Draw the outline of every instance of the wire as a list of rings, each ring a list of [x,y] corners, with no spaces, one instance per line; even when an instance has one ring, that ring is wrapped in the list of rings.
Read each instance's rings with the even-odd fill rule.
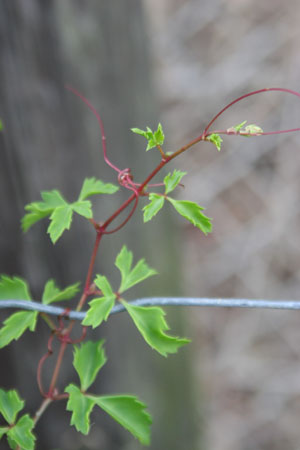
[[[225,299],[209,298],[161,297],[151,297],[149,298],[141,298],[130,302],[131,305],[140,306],[176,306],[213,307],[248,308],[290,310],[300,310],[300,300],[275,300],[253,299],[245,299],[229,298]],[[49,314],[58,316],[65,313],[65,308],[47,305],[32,301],[7,299],[8,300],[0,300],[0,309],[15,308],[43,312]],[[69,311],[67,316],[72,319],[81,320],[85,317],[86,312]],[[121,304],[117,304],[112,310],[110,314],[115,314],[124,311],[125,307]]]

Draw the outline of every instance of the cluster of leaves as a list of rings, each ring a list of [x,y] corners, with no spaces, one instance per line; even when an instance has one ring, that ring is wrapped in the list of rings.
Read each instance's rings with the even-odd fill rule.
[[[30,227],[38,221],[46,217],[50,216],[50,224],[47,231],[48,232],[53,243],[57,241],[65,230],[70,228],[74,212],[88,219],[93,219],[92,205],[90,201],[85,199],[91,196],[98,194],[113,194],[118,191],[119,187],[109,183],[104,183],[100,180],[96,180],[95,178],[87,178],[84,182],[78,198],[75,202],[69,203],[64,199],[61,193],[57,190],[47,191],[41,192],[41,196],[43,201],[31,203],[25,206],[25,210],[29,212],[22,218],[22,227],[23,231],[27,231]]]
[[[99,274],[95,275],[93,283],[94,288],[89,295],[93,296],[89,303],[89,307],[82,322],[82,326],[98,327],[107,320],[117,300],[121,302],[147,344],[153,349],[165,357],[175,352],[190,341],[185,338],[181,338],[168,334],[169,327],[165,319],[165,312],[159,307],[150,307],[136,306],[125,300],[124,295],[127,290],[157,273],[142,258],[133,266],[133,253],[124,245],[115,260],[115,265],[120,273],[120,286],[115,290],[106,276]],[[149,444],[151,419],[149,413],[145,411],[145,405],[135,395],[98,395],[88,392],[96,377],[106,362],[103,341],[86,341],[78,347],[74,345],[74,356],[73,365],[79,377],[80,384],[71,383],[64,389],[68,395],[67,410],[71,412],[71,423],[80,432],[87,434],[90,428],[90,414],[95,406],[101,408],[130,432],[143,444]],[[54,244],[71,225],[73,214],[76,213],[89,220],[93,219],[92,205],[88,197],[99,194],[112,194],[118,191],[119,187],[91,177],[84,181],[77,200],[71,203],[66,201],[58,190],[41,192],[42,201],[31,203],[25,207],[26,213],[22,221],[22,229],[26,231],[37,222],[47,217],[51,220],[47,231]],[[186,173],[176,170],[165,176],[163,181],[164,193],[142,191],[140,195],[148,197],[149,202],[143,209],[143,218],[145,223],[154,218],[167,200],[178,213],[207,235],[211,230],[211,219],[204,215],[202,207],[193,202],[175,199],[169,196],[179,184]],[[8,443],[12,449],[19,447],[23,450],[33,450],[35,436],[31,433],[35,421],[25,414],[16,422],[17,413],[24,407],[24,403],[15,391],[0,391],[0,411],[8,425],[0,428],[0,438],[6,434]],[[20,338],[26,330],[34,331],[39,315],[38,311],[21,311],[12,314],[5,320],[0,331],[0,348]],[[33,300],[27,282],[19,277],[9,277],[3,275],[0,279],[0,299],[11,299],[27,301]],[[51,278],[45,285],[41,298],[43,305],[72,299],[79,291],[79,283],[75,283],[61,290]],[[156,131],[133,129],[134,132],[146,138],[148,143],[146,150],[157,147],[162,154],[161,146],[164,142],[164,134],[160,123]]]

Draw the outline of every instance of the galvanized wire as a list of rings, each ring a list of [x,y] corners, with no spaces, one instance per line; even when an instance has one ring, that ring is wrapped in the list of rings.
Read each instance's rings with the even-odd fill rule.
[[[143,298],[134,300],[130,302],[131,305],[140,306],[171,306],[218,307],[241,308],[248,308],[290,310],[300,310],[300,300],[275,300],[253,299],[247,299],[229,298],[225,299],[219,298],[200,298],[178,297],[151,297],[149,298]],[[5,309],[12,308],[43,312],[49,314],[58,316],[63,314],[67,310],[63,308],[51,305],[46,305],[33,301],[8,299],[6,300],[0,300],[0,308]],[[86,312],[69,311],[67,315],[72,319],[81,320],[85,317]],[[119,313],[125,310],[125,308],[122,304],[118,304],[112,309],[111,314]]]

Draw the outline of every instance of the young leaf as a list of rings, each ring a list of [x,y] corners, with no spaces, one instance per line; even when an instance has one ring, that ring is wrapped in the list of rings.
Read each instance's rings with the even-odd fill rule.
[[[247,122],[247,120],[246,120],[241,123],[233,127],[237,132],[239,132]]]
[[[78,214],[88,219],[92,218],[93,217],[92,208],[91,210],[92,205],[90,201],[79,201],[72,203],[72,205],[71,206],[73,210],[74,211]]]
[[[163,145],[164,139],[164,135],[162,127],[162,126],[159,122],[157,130],[154,133],[148,126],[146,131],[142,130],[138,128],[132,128],[131,131],[144,137],[147,139],[148,143],[146,150],[147,151],[159,145],[159,146]]]
[[[29,300],[31,300],[31,296],[30,294],[28,285],[25,280],[17,277],[9,277],[3,274],[0,279],[0,300],[3,299]]]
[[[66,409],[72,412],[71,421],[71,425],[74,425],[77,430],[85,435],[89,433],[90,425],[90,415],[95,404],[94,400],[90,397],[83,394],[78,387],[73,384],[69,384],[65,389],[65,392],[69,393],[69,397]]]
[[[43,294],[42,299],[42,303],[47,305],[48,304],[59,301],[67,300],[73,298],[78,291],[79,291],[79,287],[80,283],[78,282],[65,288],[65,289],[61,290],[56,286],[55,281],[51,279],[46,283]]]
[[[34,426],[34,422],[27,413],[20,418],[16,424],[7,432],[8,437],[14,441],[23,450],[34,450],[35,440],[36,439],[32,432]]]
[[[56,207],[67,205],[67,203],[62,196],[59,191],[55,190],[51,191],[47,191],[41,192],[42,202],[34,202],[29,204],[25,206],[25,210],[30,212],[23,217],[21,222],[22,228],[25,233],[33,224],[42,219],[50,215]]]
[[[240,134],[245,136],[249,136],[253,134],[255,135],[259,135],[259,134],[263,133],[263,129],[260,127],[254,124],[250,124],[245,127],[245,129],[240,131]]]
[[[6,421],[10,425],[14,423],[17,415],[24,407],[24,401],[20,399],[18,393],[14,390],[5,391],[2,389],[0,389],[0,412],[3,416]]]
[[[91,178],[86,178],[84,181],[78,200],[83,200],[90,196],[98,194],[113,194],[119,190],[119,187],[110,183],[105,183],[100,180],[95,180],[97,179],[93,177]]]
[[[103,366],[106,362],[107,359],[103,347],[103,340],[95,342],[89,341],[82,343],[80,347],[75,346],[73,364],[79,376],[81,384],[81,391],[86,391],[94,381],[99,371]]]
[[[173,191],[180,182],[183,177],[184,176],[185,176],[187,172],[183,172],[175,169],[173,173],[174,174],[168,173],[164,179],[165,189],[165,194],[167,194]]]
[[[115,263],[116,267],[120,270],[121,274],[121,284],[119,289],[119,293],[122,293],[131,287],[140,282],[153,275],[158,274],[155,270],[151,268],[145,263],[144,259],[139,260],[135,267],[131,270],[132,261],[133,257],[132,252],[128,250],[125,244],[116,258]]]
[[[1,348],[7,345],[13,340],[19,339],[21,335],[25,332],[27,328],[31,331],[34,331],[36,324],[38,313],[37,311],[21,311],[13,314],[5,320],[3,326],[0,330],[0,348]]]
[[[169,328],[164,318],[165,312],[159,307],[145,307],[130,305],[127,301],[122,301],[125,307],[135,324],[147,343],[154,349],[164,356],[167,356],[168,353],[176,353],[180,347],[190,342],[188,339],[170,336],[165,333]]]
[[[107,320],[110,312],[114,305],[115,301],[116,295],[113,291],[109,282],[105,276],[96,275],[95,283],[105,296],[93,299],[89,304],[90,306],[82,323],[84,325],[90,325],[94,328],[100,325],[103,320]]]
[[[181,201],[175,200],[169,197],[167,198],[172,204],[179,214],[181,215],[202,231],[205,235],[212,230],[211,218],[207,217],[201,212],[204,208],[191,201]]]
[[[152,422],[151,416],[145,411],[146,405],[139,401],[135,396],[127,395],[115,395],[111,396],[92,396],[93,399],[96,404],[136,437],[143,445],[150,445],[150,426]]]
[[[53,211],[50,217],[51,223],[47,230],[53,243],[55,244],[59,238],[66,229],[70,229],[72,219],[73,211],[71,205],[66,205],[58,207]]]
[[[144,222],[147,222],[151,220],[158,212],[163,206],[165,200],[163,196],[155,193],[150,193],[149,196],[150,203],[146,205],[143,209],[144,212],[143,217]]]
[[[221,144],[223,141],[223,140],[219,134],[215,133],[212,134],[206,137],[206,140],[212,142],[216,147],[219,152],[221,149]]]

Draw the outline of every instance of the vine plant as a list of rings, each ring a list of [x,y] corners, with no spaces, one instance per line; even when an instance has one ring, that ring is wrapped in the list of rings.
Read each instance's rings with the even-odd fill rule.
[[[132,128],[133,132],[147,139],[147,151],[156,148],[160,161],[143,182],[137,183],[129,168],[122,169],[113,164],[107,155],[106,140],[101,118],[92,105],[79,93],[72,88],[67,88],[81,99],[94,114],[98,121],[101,130],[103,155],[104,160],[117,175],[118,185],[91,178],[85,179],[77,199],[70,204],[57,189],[41,192],[41,201],[31,203],[25,206],[26,213],[22,220],[22,230],[27,231],[39,220],[47,217],[51,220],[47,232],[54,244],[71,225],[73,214],[78,214],[88,220],[95,231],[95,241],[83,288],[75,310],[80,311],[88,303],[87,312],[82,322],[82,334],[80,338],[72,338],[74,320],[67,321],[68,309],[55,322],[48,314],[35,311],[20,311],[12,314],[4,322],[0,332],[0,348],[21,337],[26,330],[34,331],[39,317],[49,325],[49,336],[47,351],[37,364],[37,382],[42,399],[33,417],[23,411],[25,404],[16,390],[0,390],[0,411],[3,420],[0,429],[0,439],[6,437],[9,447],[16,450],[34,450],[36,437],[33,432],[35,425],[53,401],[66,400],[66,409],[71,412],[71,424],[81,433],[88,434],[90,429],[90,415],[94,407],[101,408],[145,445],[150,444],[150,427],[152,420],[144,404],[135,395],[98,395],[90,388],[99,372],[106,362],[106,357],[103,340],[89,341],[85,339],[87,327],[97,328],[107,319],[116,302],[121,302],[147,344],[163,356],[174,353],[181,347],[188,343],[189,339],[169,335],[164,311],[158,306],[136,306],[125,300],[124,295],[129,288],[158,273],[141,258],[133,267],[133,253],[124,245],[116,256],[115,263],[120,272],[121,281],[119,287],[113,287],[105,275],[95,274],[95,259],[103,236],[116,233],[131,219],[142,197],[149,201],[143,208],[143,222],[150,221],[168,201],[177,212],[205,234],[210,233],[212,229],[211,219],[202,212],[204,208],[189,200],[178,200],[170,196],[186,174],[176,169],[165,176],[162,183],[150,184],[151,180],[165,166],[197,143],[208,141],[221,150],[222,135],[250,137],[299,131],[300,128],[264,132],[260,126],[253,124],[247,125],[246,121],[223,130],[210,131],[216,119],[229,108],[247,97],[266,92],[279,91],[300,97],[299,93],[283,88],[266,88],[251,92],[236,99],[223,108],[211,120],[200,135],[176,151],[166,153],[163,149],[164,133],[160,123],[155,131]],[[129,198],[109,217],[101,222],[94,218],[90,197],[97,195],[113,195],[121,187],[130,192]],[[2,275],[0,279],[0,300],[11,298],[19,300],[32,300],[27,282],[21,278]],[[80,292],[80,284],[76,283],[61,290],[52,279],[46,282],[41,300],[46,305],[71,299]],[[61,392],[57,385],[66,349],[69,345],[73,346],[73,365],[78,375],[78,383],[69,383]],[[60,344],[56,361],[49,386],[45,387],[43,381],[43,369],[45,361],[53,354],[53,340],[58,340]],[[114,227],[113,223],[125,209],[129,211],[121,224]],[[0,130],[4,127],[0,121]]]

